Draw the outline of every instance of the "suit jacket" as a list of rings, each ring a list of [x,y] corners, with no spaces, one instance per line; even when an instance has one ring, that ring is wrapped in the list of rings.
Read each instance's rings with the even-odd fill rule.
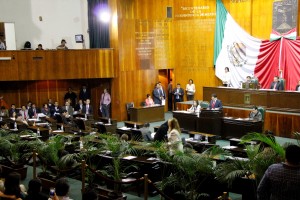
[[[80,105],[81,104],[76,104],[75,109],[73,110],[77,111],[82,110],[84,106],[83,103],[81,108]]]
[[[270,89],[274,89],[274,85],[276,84],[276,85],[275,89],[278,90],[283,90],[283,86],[282,86],[281,82],[277,81],[279,82],[272,82],[270,86]]]
[[[12,117],[13,116],[13,112],[15,112],[17,114],[16,112],[18,111],[15,109],[10,108],[9,111],[9,117]]]
[[[300,86],[300,85],[297,85],[295,90],[298,91],[298,89]]]
[[[60,114],[62,113],[62,111],[61,107],[58,106],[56,109],[55,106],[53,106],[50,112],[52,117],[53,117],[55,113]]]
[[[161,105],[162,101],[160,98],[161,96],[159,89],[155,88],[153,91],[153,99],[155,104],[157,104]]]
[[[80,100],[81,98],[84,102],[86,99],[91,99],[91,95],[89,91],[88,92],[88,88],[85,93],[83,90],[80,90],[79,97]]]
[[[30,118],[31,118],[35,116],[36,113],[36,115],[41,112],[40,111],[38,108],[35,108],[35,113],[34,110],[31,106],[28,110],[29,119]]]
[[[89,114],[93,114],[93,110],[92,105],[89,104],[88,113]],[[84,105],[81,113],[83,114],[87,114],[86,113],[87,108],[86,107],[88,106]]]
[[[25,120],[29,118],[28,110],[22,111],[24,110],[20,110],[19,112],[22,116],[23,120]]]
[[[62,109],[63,111],[64,109],[67,110],[68,114],[72,116],[73,114],[73,107],[72,106],[68,106],[68,110],[66,106],[63,106]]]
[[[184,91],[182,88],[179,88],[179,92],[177,95],[177,89],[176,87],[173,91],[174,97],[174,101],[178,102],[182,102],[183,101]]]
[[[222,109],[223,108],[222,105],[221,101],[218,99],[217,99],[214,106],[215,110],[217,108],[218,109]],[[209,109],[212,109],[213,105],[212,107],[213,103],[213,100],[211,100],[209,105]]]

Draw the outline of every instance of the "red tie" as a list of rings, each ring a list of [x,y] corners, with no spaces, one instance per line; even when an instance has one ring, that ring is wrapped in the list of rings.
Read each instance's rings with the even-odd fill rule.
[[[215,108],[215,101],[213,101],[212,106],[212,108]]]
[[[24,121],[26,118],[26,112],[24,110]]]

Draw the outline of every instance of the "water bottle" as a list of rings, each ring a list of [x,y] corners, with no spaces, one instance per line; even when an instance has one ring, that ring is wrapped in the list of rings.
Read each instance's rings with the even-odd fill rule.
[[[108,124],[111,124],[111,119],[109,118],[108,120]]]
[[[37,136],[40,136],[40,130],[41,129],[37,128]]]
[[[64,131],[64,128],[62,123],[61,128],[61,130]]]
[[[79,142],[80,149],[83,149],[83,143],[81,139]]]
[[[87,120],[87,114],[85,114],[85,120]]]
[[[14,129],[18,130],[17,129],[17,123],[15,121],[14,125]]]
[[[205,138],[205,142],[208,142],[208,136],[206,134]]]
[[[134,128],[135,130],[137,126],[135,122],[134,124]]]
[[[0,121],[2,121],[2,117],[0,117]]]

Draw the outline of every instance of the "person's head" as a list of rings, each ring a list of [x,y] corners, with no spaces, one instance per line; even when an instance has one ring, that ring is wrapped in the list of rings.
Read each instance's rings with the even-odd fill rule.
[[[292,145],[294,144],[290,145],[286,148],[285,155],[286,160],[289,164],[296,165],[300,165],[300,147],[297,145]]]
[[[180,83],[177,83],[176,87],[178,88],[176,89],[180,89],[180,85],[181,87]]]
[[[145,123],[143,126],[143,127],[148,128],[150,127],[150,124],[149,123]]]
[[[61,41],[61,45],[64,46],[65,46],[67,42],[65,41],[67,40],[63,39]]]
[[[59,104],[58,101],[55,101],[54,104],[55,107],[58,107]]]
[[[20,194],[20,179],[21,177],[19,173],[13,172],[9,174],[8,175],[5,180],[4,184],[5,190],[5,194],[10,195],[16,195]]]
[[[15,106],[15,104],[11,104],[11,108],[13,109],[17,108]]]
[[[82,90],[85,91],[86,91],[87,87],[86,85],[82,85]]]
[[[300,79],[298,82],[298,85],[300,85]]]
[[[180,127],[178,122],[176,118],[172,118],[168,120],[168,124],[169,130],[175,129],[180,132]]]
[[[229,67],[225,67],[225,73],[229,72]]]
[[[48,104],[46,103],[44,104],[43,105],[44,108],[48,108]]]
[[[50,104],[52,104],[52,99],[50,97],[48,100],[49,105]]]
[[[90,104],[90,99],[86,99],[85,103],[88,104]]]
[[[193,103],[194,106],[198,106],[199,104],[197,100],[194,100]]]
[[[258,110],[257,106],[253,106],[252,108],[252,112],[257,113],[258,111]]]
[[[94,190],[91,190],[84,192],[82,196],[82,200],[98,200],[98,196],[96,191]]]
[[[251,82],[251,77],[249,76],[247,76],[246,79],[247,82]]]
[[[22,120],[20,119],[22,119],[22,114],[18,113],[16,114],[15,115],[16,119]]]
[[[274,82],[278,82],[279,81],[279,77],[277,76],[274,77]]]
[[[82,103],[83,105],[83,103],[82,99],[79,99],[78,103],[81,105]]]
[[[38,48],[36,49],[40,50],[43,50],[42,44],[38,44]]]
[[[120,138],[120,139],[124,141],[128,141],[129,138],[127,134],[122,134]]]
[[[108,89],[106,87],[104,90],[104,93],[107,93],[108,91]]]
[[[151,97],[151,96],[152,95],[148,94],[146,95],[149,100]]]
[[[171,80],[170,78],[169,83],[172,83],[172,79]]]
[[[9,128],[6,122],[5,121],[1,121],[0,123],[1,129],[9,129]]]
[[[42,188],[42,183],[40,179],[36,178],[35,179],[31,179],[28,184],[28,194],[39,194],[37,193],[41,192]]]
[[[66,178],[61,178],[57,180],[55,185],[55,189],[56,195],[61,197],[66,196],[67,196],[67,195],[69,192],[70,186]]]
[[[22,105],[21,108],[24,112],[26,109],[25,105]]]
[[[62,109],[62,114],[63,116],[67,116],[68,114],[68,112],[65,108],[63,111]]]
[[[156,88],[159,89],[160,88],[160,84],[158,83],[156,83]]]
[[[193,84],[193,80],[191,79],[189,79],[189,84]]]
[[[24,48],[27,49],[31,49],[31,43],[28,41],[26,41],[24,45]]]
[[[68,89],[69,94],[70,93],[72,93],[72,88],[70,86]]]
[[[1,110],[4,111],[6,109],[5,106],[1,106]]]
[[[217,96],[214,92],[211,96],[212,101],[213,100],[216,100],[217,98]]]
[[[36,104],[34,103],[32,103],[31,106],[32,108],[36,108]]]
[[[65,104],[65,106],[70,106],[70,102],[68,101],[66,101]]]

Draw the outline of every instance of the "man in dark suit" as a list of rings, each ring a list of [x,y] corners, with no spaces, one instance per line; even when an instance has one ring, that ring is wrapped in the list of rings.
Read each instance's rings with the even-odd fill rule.
[[[300,91],[300,80],[299,80],[297,85],[295,91]]]
[[[218,98],[217,100],[217,96],[216,94],[212,94],[210,103],[209,108],[209,109],[214,110],[218,110],[224,108],[222,107],[222,103]]]
[[[81,90],[80,91],[79,95],[79,99],[82,99],[84,103],[86,100],[87,99],[91,99],[91,95],[89,91],[90,90],[88,90],[86,85],[83,85]]]
[[[62,110],[67,110],[68,114],[72,116],[73,114],[73,107],[71,106],[69,101],[66,101],[65,104],[66,105],[62,107]]]
[[[283,90],[283,86],[279,80],[279,78],[280,77],[276,76],[275,75],[274,80],[271,84],[270,87],[270,89],[279,90]]]
[[[51,112],[51,117],[55,117],[55,115],[63,113],[62,112],[62,110],[57,101],[55,101],[54,105],[50,112]]]
[[[155,135],[154,136],[154,141],[167,141],[167,137],[168,127],[169,129],[168,125],[168,121],[167,121],[163,123],[158,129]]]
[[[178,102],[182,102],[183,100],[184,90],[182,89],[180,84],[178,83],[176,87],[173,91],[174,99],[174,110],[177,110],[176,107],[177,109],[176,104]]]
[[[92,115],[93,113],[93,109],[91,104],[90,106],[90,99],[86,99],[86,104],[84,105],[82,110],[82,114]]]
[[[15,104],[11,104],[11,108],[9,110],[9,117],[13,117],[13,113],[17,114],[16,111],[17,113],[16,109]]]
[[[37,108],[35,103],[32,103],[31,107],[28,109],[28,112],[29,118],[37,118],[37,114],[40,113],[40,110]]]
[[[162,95],[160,90],[160,86],[158,82],[156,85],[156,86],[153,91],[153,96],[154,104],[158,104],[161,105],[162,103]]]

